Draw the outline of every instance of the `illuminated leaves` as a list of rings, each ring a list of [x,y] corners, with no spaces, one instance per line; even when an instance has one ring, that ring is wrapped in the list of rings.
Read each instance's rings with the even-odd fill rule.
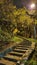
[[[22,34],[23,33],[25,34],[27,32],[28,33],[28,28],[30,24],[32,23],[33,19],[31,19],[31,17],[29,15],[27,15],[25,7],[17,9],[16,6],[13,6],[13,3],[12,2],[10,2],[10,0],[4,0],[4,1],[2,1],[3,3],[0,5],[0,20],[1,20],[5,22],[7,21],[7,24],[4,25],[5,27],[3,27],[3,29],[6,28],[4,31],[5,32],[8,33],[9,35],[11,35],[11,36],[13,35],[19,31]],[[9,22],[10,21],[10,23]],[[3,24],[4,24],[4,23]],[[7,26],[7,27],[6,27]]]

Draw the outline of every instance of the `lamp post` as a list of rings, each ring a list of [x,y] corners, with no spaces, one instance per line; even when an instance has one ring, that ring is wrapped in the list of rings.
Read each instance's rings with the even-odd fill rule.
[[[36,24],[35,24],[35,19],[37,18],[35,14],[36,11],[36,4],[32,3],[29,8],[31,9],[31,12],[26,12],[28,16],[29,15],[33,19],[33,22],[34,22],[34,33],[33,33],[34,34],[34,38],[36,38]],[[32,10],[34,10],[32,11]],[[34,11],[34,12],[33,11]]]
[[[35,19],[36,15],[35,17],[36,8],[36,4],[32,3],[30,6],[30,7],[33,11],[35,8],[35,11],[32,15],[33,20],[34,24],[34,37],[36,40],[36,28]]]

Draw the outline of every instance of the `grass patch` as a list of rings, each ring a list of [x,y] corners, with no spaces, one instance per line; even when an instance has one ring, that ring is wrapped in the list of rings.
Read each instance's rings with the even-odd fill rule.
[[[23,38],[28,40],[32,42],[36,42],[37,44],[37,39],[27,38],[23,37]]]
[[[18,42],[19,43],[23,41],[23,39],[16,36],[12,37],[11,41]]]
[[[28,38],[29,41],[36,42],[37,44],[37,40],[36,39]]]

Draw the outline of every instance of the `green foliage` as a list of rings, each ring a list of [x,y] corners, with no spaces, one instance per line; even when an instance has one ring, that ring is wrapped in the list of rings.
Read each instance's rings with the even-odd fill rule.
[[[13,36],[13,33],[14,31],[17,28],[20,34],[20,35],[27,36],[29,37],[28,34],[30,35],[30,33],[33,35],[33,25],[32,22],[33,22],[33,19],[32,18],[31,19],[29,15],[27,15],[26,10],[24,6],[23,8],[17,9],[16,6],[13,5],[13,0],[11,1],[11,0],[2,0],[2,1],[0,1],[0,21],[2,23],[0,27],[1,27],[1,30],[4,31],[4,34],[5,32],[10,35],[11,37]],[[2,3],[1,2],[2,2]],[[1,21],[2,21],[2,22]],[[4,24],[5,23],[5,24]],[[31,24],[32,24],[32,25]],[[32,28],[31,27],[32,27]],[[18,32],[17,33],[18,33]],[[32,32],[32,33],[31,32]]]
[[[4,31],[3,32],[0,28],[0,41],[9,41],[11,37],[10,34]]]
[[[12,35],[14,28],[15,30],[15,26],[9,21],[0,21],[0,39],[4,40],[2,41],[7,41],[10,40],[13,35],[13,33]],[[6,40],[5,39],[6,37]]]

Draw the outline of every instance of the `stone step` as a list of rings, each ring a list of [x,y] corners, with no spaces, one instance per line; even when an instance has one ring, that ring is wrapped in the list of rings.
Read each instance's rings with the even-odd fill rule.
[[[25,47],[26,48],[31,46],[24,46],[26,45],[21,46],[23,45],[19,45],[16,47]]]
[[[16,65],[16,62],[10,61],[2,58],[0,62],[1,63],[5,65]]]
[[[9,60],[10,60],[10,59],[15,62],[16,61],[20,60],[22,58],[17,56],[11,55],[7,55],[3,58]]]
[[[16,47],[15,49],[26,50],[30,49],[28,48],[22,48]]]
[[[4,65],[6,64],[0,63],[0,65]]]
[[[10,56],[6,57],[8,56],[2,58],[5,58],[3,59],[13,62],[17,62],[17,60],[13,58],[11,57],[13,56],[8,57]]]
[[[15,51],[9,53],[19,54],[22,55],[24,53],[14,52]]]
[[[20,44],[18,45],[26,45],[31,46],[31,43],[22,43]]]
[[[17,53],[19,54],[15,53],[8,53],[11,55],[15,56],[22,57],[22,54]]]
[[[15,48],[19,48],[22,49],[20,48],[25,49],[29,49],[31,47],[23,47],[19,46]]]
[[[26,48],[28,47],[24,47],[18,46],[15,48]]]
[[[27,51],[23,50],[14,49],[13,51],[15,52],[24,53]]]
[[[16,48],[13,50],[23,51],[27,51],[22,49],[17,49]]]

